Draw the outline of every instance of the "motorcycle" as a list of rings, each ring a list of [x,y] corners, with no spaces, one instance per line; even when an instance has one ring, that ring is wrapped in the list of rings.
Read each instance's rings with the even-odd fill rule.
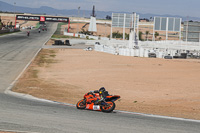
[[[30,31],[27,31],[27,36],[31,35],[30,34]]]
[[[106,98],[103,99],[105,100],[99,101],[99,99],[101,99],[99,95],[99,93],[95,93],[89,92],[84,95],[84,99],[80,100],[76,105],[77,109],[86,109],[98,111],[107,112],[112,112],[115,108],[116,105],[115,105],[114,101],[118,100],[121,97],[118,95],[109,95],[108,92]]]

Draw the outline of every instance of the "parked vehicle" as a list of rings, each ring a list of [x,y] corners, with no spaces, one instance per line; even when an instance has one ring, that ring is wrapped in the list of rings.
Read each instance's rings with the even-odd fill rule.
[[[149,53],[148,56],[150,58],[156,58],[156,54],[154,53]]]
[[[169,55],[167,55],[163,57],[165,58],[163,59],[172,59],[173,57]]]

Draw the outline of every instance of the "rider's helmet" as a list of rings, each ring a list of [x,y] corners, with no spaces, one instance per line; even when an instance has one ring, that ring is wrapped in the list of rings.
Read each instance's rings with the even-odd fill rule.
[[[101,94],[107,90],[103,87],[102,86],[99,90],[100,95]]]

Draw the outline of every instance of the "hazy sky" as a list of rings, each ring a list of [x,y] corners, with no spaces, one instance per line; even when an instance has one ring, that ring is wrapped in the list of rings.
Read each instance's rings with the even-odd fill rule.
[[[122,12],[120,11],[129,12],[144,13],[165,14],[176,15],[187,16],[200,17],[200,0],[0,0],[9,3],[13,5],[15,1],[17,6],[34,7],[32,8],[43,6],[47,6],[52,7],[58,9],[76,9],[80,6],[82,10],[92,10],[92,6],[95,5],[97,11],[115,11]]]

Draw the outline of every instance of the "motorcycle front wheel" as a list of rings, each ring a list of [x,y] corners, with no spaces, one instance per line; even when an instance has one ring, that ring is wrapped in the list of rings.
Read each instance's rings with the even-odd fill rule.
[[[83,99],[79,101],[76,105],[77,109],[85,109],[86,107],[86,103],[85,99]]]
[[[115,108],[115,103],[112,101],[107,101],[106,104],[107,105],[101,106],[100,107],[103,113],[104,112],[108,112],[106,113],[112,112]]]

